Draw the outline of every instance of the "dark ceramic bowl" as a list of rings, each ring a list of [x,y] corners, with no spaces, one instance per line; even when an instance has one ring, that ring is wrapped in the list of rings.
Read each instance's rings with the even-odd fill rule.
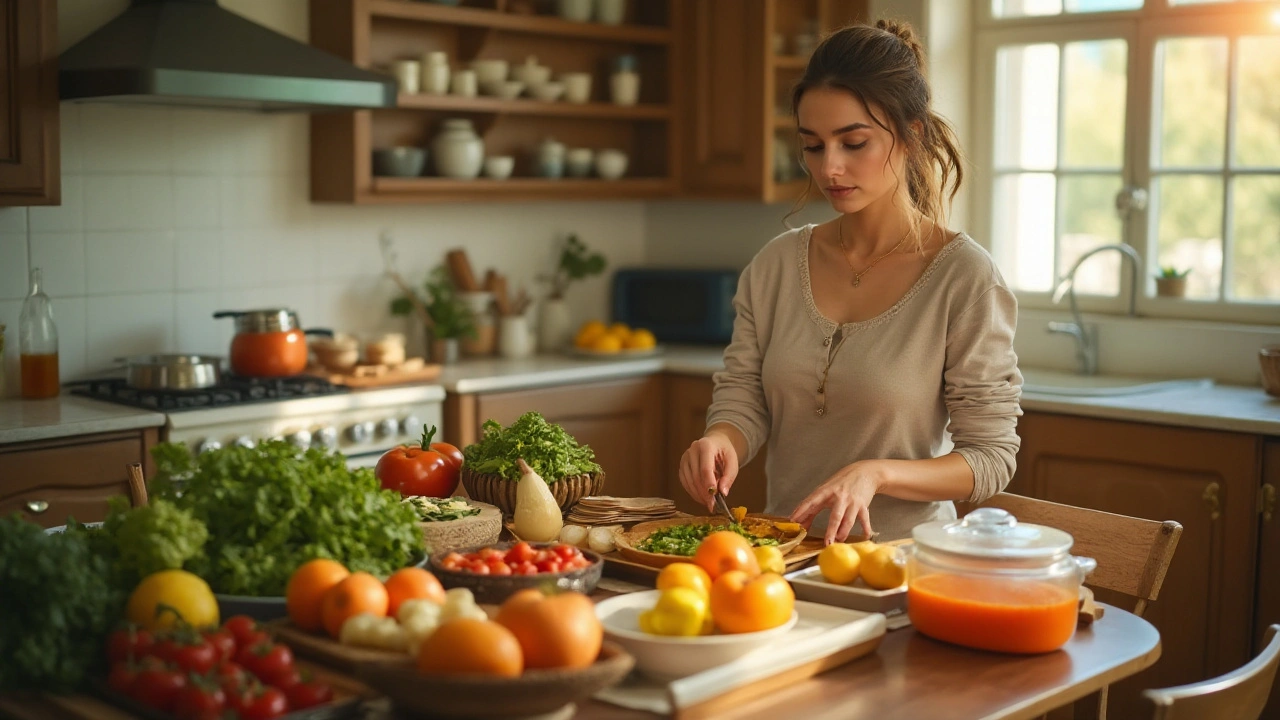
[[[542,589],[551,586],[559,590],[567,590],[588,594],[593,591],[601,578],[603,567],[603,558],[592,550],[581,549],[582,554],[593,563],[587,567],[563,573],[541,573],[533,575],[482,575],[466,571],[444,569],[440,563],[449,552],[436,553],[429,558],[429,569],[446,589],[465,588],[471,590],[477,603],[499,604],[518,591],[531,588]],[[505,551],[515,543],[504,542],[485,546],[479,546],[452,551],[463,554],[480,551],[483,547],[490,547]],[[530,543],[536,548],[550,547],[560,543]]]

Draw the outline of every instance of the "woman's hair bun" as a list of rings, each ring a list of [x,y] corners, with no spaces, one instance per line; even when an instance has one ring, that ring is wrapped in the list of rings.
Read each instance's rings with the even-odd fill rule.
[[[895,36],[904,43],[914,56],[918,65],[923,67],[925,60],[924,49],[911,25],[907,22],[889,19],[879,19],[874,26]]]

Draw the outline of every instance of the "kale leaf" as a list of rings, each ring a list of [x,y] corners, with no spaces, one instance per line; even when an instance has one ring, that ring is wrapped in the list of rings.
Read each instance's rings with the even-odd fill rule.
[[[594,460],[594,452],[587,446],[581,445],[559,425],[549,422],[537,412],[527,412],[506,428],[496,421],[488,420],[483,425],[483,435],[479,442],[468,446],[463,451],[465,464],[474,473],[498,475],[510,480],[518,480],[521,474],[516,461],[521,458],[549,484],[567,477],[600,472],[601,468]]]

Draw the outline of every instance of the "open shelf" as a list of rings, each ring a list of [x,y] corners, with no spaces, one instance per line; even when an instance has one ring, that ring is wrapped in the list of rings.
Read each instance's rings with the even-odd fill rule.
[[[550,102],[522,98],[510,100],[487,96],[465,97],[452,95],[402,94],[398,97],[398,108],[477,113],[495,113],[557,117],[630,120],[668,120],[673,116],[670,105],[648,104],[625,106],[599,102],[575,104],[562,101]]]
[[[623,178],[616,180],[606,180],[598,178],[569,178],[555,179],[515,177],[504,180],[484,178],[465,180],[434,177],[401,178],[389,177],[374,177],[373,183],[374,196],[366,201],[375,203],[420,202],[426,200],[453,201],[491,199],[491,194],[499,194],[505,199],[563,199],[568,200],[626,198],[669,195],[673,190],[673,182],[667,178]]]
[[[675,35],[670,28],[638,25],[608,25],[586,22],[576,22],[548,16],[515,14],[483,9],[459,7],[405,0],[369,0],[369,13],[376,18],[392,18],[450,25],[493,29],[512,32],[613,42],[658,45],[670,45]]]

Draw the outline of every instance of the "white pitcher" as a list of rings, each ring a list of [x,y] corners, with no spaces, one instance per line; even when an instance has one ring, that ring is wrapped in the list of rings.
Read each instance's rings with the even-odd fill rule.
[[[432,141],[432,155],[439,175],[457,179],[473,179],[479,176],[484,162],[484,142],[475,132],[469,119],[450,119],[444,121],[442,130]]]
[[[505,358],[514,359],[529,357],[534,353],[534,338],[526,315],[502,316],[499,323],[498,349],[501,356]]]

